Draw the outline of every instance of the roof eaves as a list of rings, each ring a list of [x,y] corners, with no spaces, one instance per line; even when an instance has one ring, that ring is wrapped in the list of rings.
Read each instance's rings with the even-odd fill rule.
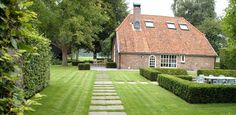
[[[121,29],[121,27],[125,22],[128,18],[128,16],[129,18],[131,14],[128,14],[127,16],[122,22],[116,29],[117,32],[119,29],[120,27]]]

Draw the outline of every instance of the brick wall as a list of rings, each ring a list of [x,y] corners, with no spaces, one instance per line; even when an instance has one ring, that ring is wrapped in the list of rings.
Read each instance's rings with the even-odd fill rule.
[[[177,56],[177,68],[181,68],[189,70],[206,69],[214,69],[215,57],[197,56],[185,56],[185,63],[183,63],[179,60],[181,60],[180,56]],[[146,67],[150,66],[149,65],[149,55],[143,54],[145,55],[137,54],[122,54],[118,57],[120,61],[120,63],[118,63],[117,62],[118,66],[119,67],[122,69],[136,69]],[[160,55],[155,55],[156,57],[156,67],[159,68],[160,68]],[[120,66],[119,65],[120,64]]]

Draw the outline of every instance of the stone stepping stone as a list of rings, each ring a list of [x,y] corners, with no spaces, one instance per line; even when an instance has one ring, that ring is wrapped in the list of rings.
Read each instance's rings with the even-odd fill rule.
[[[95,85],[100,84],[112,84],[112,82],[110,81],[97,81],[93,84],[97,84]]]
[[[120,110],[124,110],[124,109],[123,105],[114,105],[104,106],[98,105],[100,106],[93,105],[92,106],[91,105],[89,109],[92,110],[104,110],[102,111],[109,110],[114,110],[112,111]]]
[[[113,85],[94,85],[94,87],[113,87]]]
[[[94,100],[98,99],[96,100],[101,100],[99,99],[104,100],[106,100],[104,99],[109,100],[113,100],[120,99],[120,97],[118,96],[92,96],[93,101]]]
[[[100,96],[106,96],[117,95],[117,93],[93,93],[93,96],[97,96],[95,95]]]
[[[105,90],[93,90],[93,92],[116,92],[116,90],[112,90],[109,89]]]
[[[89,115],[127,115],[126,112],[89,112]]]
[[[126,82],[129,84],[137,84],[137,82]]]
[[[125,84],[125,82],[114,82],[117,84]]]
[[[151,84],[158,85],[158,83],[156,82],[150,82]]]
[[[115,87],[95,87],[92,89],[97,90],[106,90],[110,89],[111,90],[115,89]]]
[[[148,84],[148,82],[138,82],[141,84]]]
[[[98,105],[119,105],[123,103],[119,100],[93,100],[92,99],[91,104]]]

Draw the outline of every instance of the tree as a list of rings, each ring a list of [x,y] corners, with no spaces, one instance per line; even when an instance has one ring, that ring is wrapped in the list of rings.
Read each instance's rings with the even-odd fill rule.
[[[227,9],[226,10],[226,14],[224,18],[222,20],[222,24],[223,30],[225,34],[229,39],[228,44],[229,42],[230,47],[236,48],[235,46],[236,44],[236,8],[235,3],[236,5],[236,0],[230,0],[230,3]]]
[[[104,4],[104,9],[106,13],[108,16],[109,20],[108,20],[102,25],[103,29],[102,31],[98,33],[96,38],[94,42],[93,43],[95,47],[94,51],[94,60],[97,56],[97,53],[102,51],[103,54],[107,54],[106,52],[110,50],[111,50],[111,43],[108,42],[112,42],[112,39],[110,37],[113,32],[114,34],[115,29],[123,20],[127,15],[128,14],[127,9],[128,9],[127,5],[124,0],[103,0]],[[107,49],[108,48],[110,49]]]
[[[206,18],[215,18],[216,16],[216,14],[214,10],[215,3],[214,0],[174,0],[174,3],[172,5],[172,9],[174,13],[175,16],[181,16],[188,20],[189,22],[195,26],[197,26],[201,24],[205,19]]]
[[[216,19],[208,18],[206,18],[198,27],[199,30],[205,33],[205,37],[206,36],[210,43],[217,53],[219,53],[219,49],[222,48],[226,47],[227,44],[226,39],[224,35],[222,35],[222,32],[220,24],[220,20]]]
[[[89,2],[86,0],[59,0],[61,1],[55,0],[38,0],[34,6],[32,8],[35,12],[39,13],[39,18],[40,24],[37,24],[38,27],[40,31],[44,33],[52,42],[52,44],[56,46],[61,49],[63,57],[62,65],[67,65],[67,55],[69,48],[70,50],[72,46],[77,46],[78,49],[80,46],[84,46],[87,48],[93,49],[93,47],[92,43],[96,37],[96,33],[100,32],[102,30],[102,26],[101,26],[107,19],[107,18],[102,8],[102,1],[98,0],[90,0]]]

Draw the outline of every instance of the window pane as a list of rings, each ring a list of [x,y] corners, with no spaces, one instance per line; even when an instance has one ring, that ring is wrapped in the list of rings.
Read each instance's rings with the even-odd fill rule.
[[[186,24],[179,24],[180,28],[183,30],[188,30],[188,28]]]
[[[149,67],[155,67],[156,65],[156,57],[154,56],[150,56],[149,59]]]
[[[147,27],[154,27],[154,25],[153,21],[145,21],[146,28]]]
[[[175,24],[173,23],[167,23],[168,28],[171,29],[176,29]]]
[[[161,67],[176,67],[176,55],[161,55]]]

